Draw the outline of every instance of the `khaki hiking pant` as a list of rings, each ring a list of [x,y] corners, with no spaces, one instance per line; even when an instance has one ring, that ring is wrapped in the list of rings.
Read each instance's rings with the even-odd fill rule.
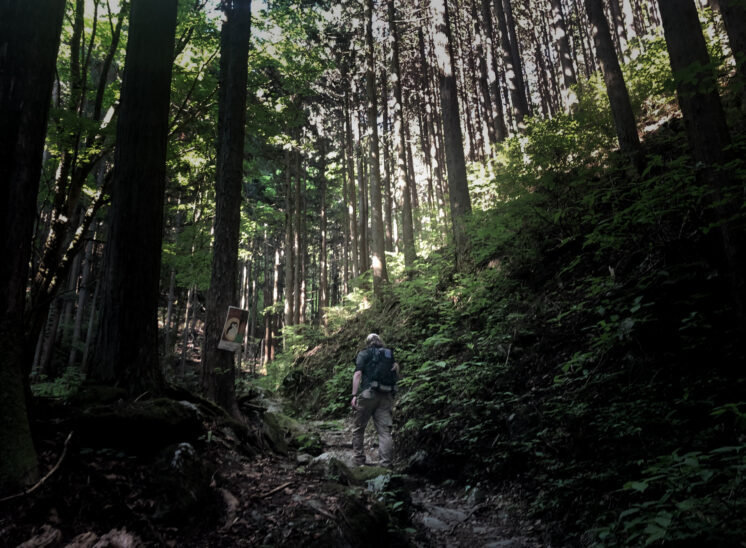
[[[393,450],[393,442],[391,434],[393,397],[392,393],[379,392],[369,388],[363,391],[357,399],[358,407],[355,415],[352,433],[352,444],[356,464],[361,465],[365,464],[365,455],[363,442],[365,429],[372,416],[378,435],[380,464],[389,468],[392,464]]]

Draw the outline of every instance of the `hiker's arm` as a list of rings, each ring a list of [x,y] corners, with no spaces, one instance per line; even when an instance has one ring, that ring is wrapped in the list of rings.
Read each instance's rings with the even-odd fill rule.
[[[356,370],[353,375],[352,388],[352,394],[353,396],[351,402],[351,406],[356,409],[357,406],[357,395],[360,385],[362,378],[362,370]]]

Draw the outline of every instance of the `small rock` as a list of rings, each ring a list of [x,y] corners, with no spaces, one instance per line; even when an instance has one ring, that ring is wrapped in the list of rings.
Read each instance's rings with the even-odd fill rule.
[[[313,456],[306,453],[299,453],[296,457],[296,463],[299,465],[307,465],[311,463],[314,459],[314,457]]]
[[[464,521],[468,514],[464,511],[432,505],[426,505],[426,510],[431,514],[441,520],[458,523]]]
[[[414,454],[410,456],[407,462],[406,469],[407,472],[414,473],[418,472],[425,471],[427,467],[427,463],[429,456],[427,452],[423,450],[417,450]]]
[[[466,499],[467,504],[473,507],[485,501],[486,497],[486,491],[479,487],[473,487],[469,493]]]
[[[444,531],[449,530],[451,526],[443,521],[433,516],[427,515],[421,518],[422,525],[428,529],[435,531]]]
[[[62,533],[59,529],[55,528],[48,524],[46,524],[41,527],[41,531],[37,534],[24,542],[19,544],[17,548],[43,548],[48,546],[55,545],[61,541],[62,537]]]
[[[250,514],[251,517],[253,521],[260,525],[264,523],[265,519],[263,515],[256,510],[252,510]]]
[[[71,542],[66,545],[65,548],[92,548],[98,540],[98,535],[92,532],[86,532],[88,533],[83,533],[73,538]]]

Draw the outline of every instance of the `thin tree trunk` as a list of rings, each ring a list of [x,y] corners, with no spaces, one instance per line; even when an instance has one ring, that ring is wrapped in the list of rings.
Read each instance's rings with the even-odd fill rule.
[[[431,5],[434,10],[436,25],[435,43],[436,55],[439,61],[442,112],[451,214],[456,253],[456,265],[458,270],[465,270],[469,262],[469,240],[466,230],[466,216],[472,211],[467,183],[465,160],[463,150],[455,76],[452,69],[454,59],[450,37],[450,21],[447,0],[432,0]]]
[[[346,90],[345,97],[345,153],[347,161],[348,199],[347,205],[348,211],[349,230],[351,237],[350,245],[352,254],[352,276],[356,277],[359,273],[358,240],[355,168],[354,142],[351,119],[350,93]]]
[[[568,37],[564,16],[562,9],[561,0],[551,0],[552,14],[552,26],[554,38],[559,54],[562,70],[562,79],[563,83],[562,98],[562,102],[566,111],[570,111],[576,107],[578,101],[577,96],[571,87],[577,83],[577,78],[573,64],[572,54]]]
[[[500,91],[498,60],[495,34],[490,5],[490,0],[481,0],[481,11],[487,43],[486,49],[487,53],[489,74],[489,84],[495,107],[493,119],[494,121],[494,134],[497,142],[503,142],[508,136],[504,113],[503,104]]]
[[[602,0],[585,0],[587,12],[590,23],[597,55],[602,68],[620,148],[622,152],[631,158],[639,172],[642,168],[642,156],[635,118],[632,110],[628,92],[617,56],[613,44],[607,20],[604,13]]]
[[[91,240],[86,244],[84,262],[79,290],[77,307],[69,357],[68,366],[72,367],[76,364],[82,330],[83,320],[87,304],[90,291],[89,287],[91,275],[93,270],[93,241]],[[95,232],[93,237],[95,240]]]
[[[321,203],[319,224],[320,234],[320,251],[319,262],[320,266],[319,279],[319,321],[321,325],[326,325],[325,310],[328,305],[328,293],[327,248],[327,195],[326,166],[326,142],[322,140],[320,153],[321,159],[319,168],[320,176],[319,184],[320,200]]]
[[[389,25],[392,38],[392,61],[394,78],[392,84],[394,99],[393,123],[396,142],[395,150],[396,162],[396,187],[402,197],[402,244],[404,255],[405,269],[412,269],[416,258],[414,236],[412,202],[407,175],[406,140],[404,117],[404,108],[401,85],[401,70],[399,54],[399,32],[397,20],[397,14],[394,0],[387,0]]]
[[[528,114],[528,109],[523,88],[520,83],[522,72],[521,68],[515,64],[513,53],[503,0],[494,0],[494,4],[496,12],[500,36],[506,80],[510,93],[511,102],[513,107],[513,117],[520,131],[523,127],[523,118]]]
[[[287,326],[293,325],[295,315],[294,310],[295,301],[294,292],[295,284],[294,280],[295,272],[295,254],[293,249],[294,239],[294,233],[293,210],[294,207],[292,177],[292,155],[295,152],[286,151],[285,158],[286,162],[285,185],[285,238],[284,247],[285,251],[284,280],[284,325]]]
[[[175,298],[175,280],[176,274],[175,269],[172,268],[170,273],[167,309],[164,325],[164,356],[166,360],[168,360],[173,351],[171,339],[171,328],[174,302]]]
[[[247,69],[251,16],[251,0],[235,0],[221,4],[226,15],[221,32],[221,47],[218,134],[217,168],[213,255],[202,361],[202,388],[205,395],[236,417],[241,417],[235,399],[235,357],[233,352],[218,349],[228,306],[236,304],[237,294],[239,233],[240,229],[241,190],[243,175],[243,157],[245,130]]]
[[[303,219],[305,215],[302,205],[302,197],[304,192],[305,180],[305,173],[302,171],[300,151],[296,151],[295,158],[295,178],[294,197],[295,223],[294,230],[293,251],[295,256],[294,271],[294,308],[293,325],[302,324],[304,297],[303,292],[305,279],[304,274],[305,260],[303,246]]]
[[[383,150],[383,164],[384,168],[383,185],[382,189],[383,193],[383,214],[385,233],[385,250],[388,252],[393,251],[393,205],[391,183],[391,159],[389,143],[390,131],[388,84],[388,76],[386,68],[382,70],[381,82],[382,92],[381,91],[383,116],[383,133],[381,137],[381,147]],[[384,52],[383,56],[385,67],[386,53]]]

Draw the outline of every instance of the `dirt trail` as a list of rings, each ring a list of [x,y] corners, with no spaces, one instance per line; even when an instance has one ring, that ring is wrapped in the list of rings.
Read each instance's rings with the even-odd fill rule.
[[[411,523],[416,532],[410,539],[415,546],[451,547],[528,548],[550,546],[538,538],[540,524],[527,522],[518,517],[519,513],[510,499],[502,494],[481,486],[467,488],[447,482],[442,485],[436,485],[424,478],[403,473],[406,464],[396,462],[392,472],[403,476],[411,499]],[[326,455],[333,456],[354,467],[352,460],[351,433],[352,421],[348,420],[338,422],[338,429],[329,429],[329,423],[310,423],[310,427],[318,430],[324,445]],[[366,462],[376,463],[378,459],[375,431],[371,421],[365,435]],[[375,486],[375,479],[368,484]]]
[[[503,494],[482,486],[469,489],[452,483],[437,485],[421,477],[406,473],[404,463],[395,463],[393,471],[372,467],[353,467],[350,420],[298,423],[283,417],[303,434],[301,438],[314,440],[314,457],[292,443],[292,432],[284,430],[290,448],[284,455],[267,451],[252,457],[230,427],[213,428],[206,443],[192,445],[184,443],[165,461],[109,449],[74,448],[59,471],[36,494],[0,506],[0,546],[54,546],[89,548],[108,546],[155,547],[316,546],[320,547],[379,546],[530,548],[549,545],[539,540],[539,527],[520,518],[521,510]],[[63,433],[57,427],[43,444],[55,449],[41,453],[47,469],[55,460]],[[368,462],[377,462],[376,437],[372,425],[365,436]],[[282,417],[279,401],[261,401],[266,416]],[[178,473],[170,479],[163,474],[179,460]]]

